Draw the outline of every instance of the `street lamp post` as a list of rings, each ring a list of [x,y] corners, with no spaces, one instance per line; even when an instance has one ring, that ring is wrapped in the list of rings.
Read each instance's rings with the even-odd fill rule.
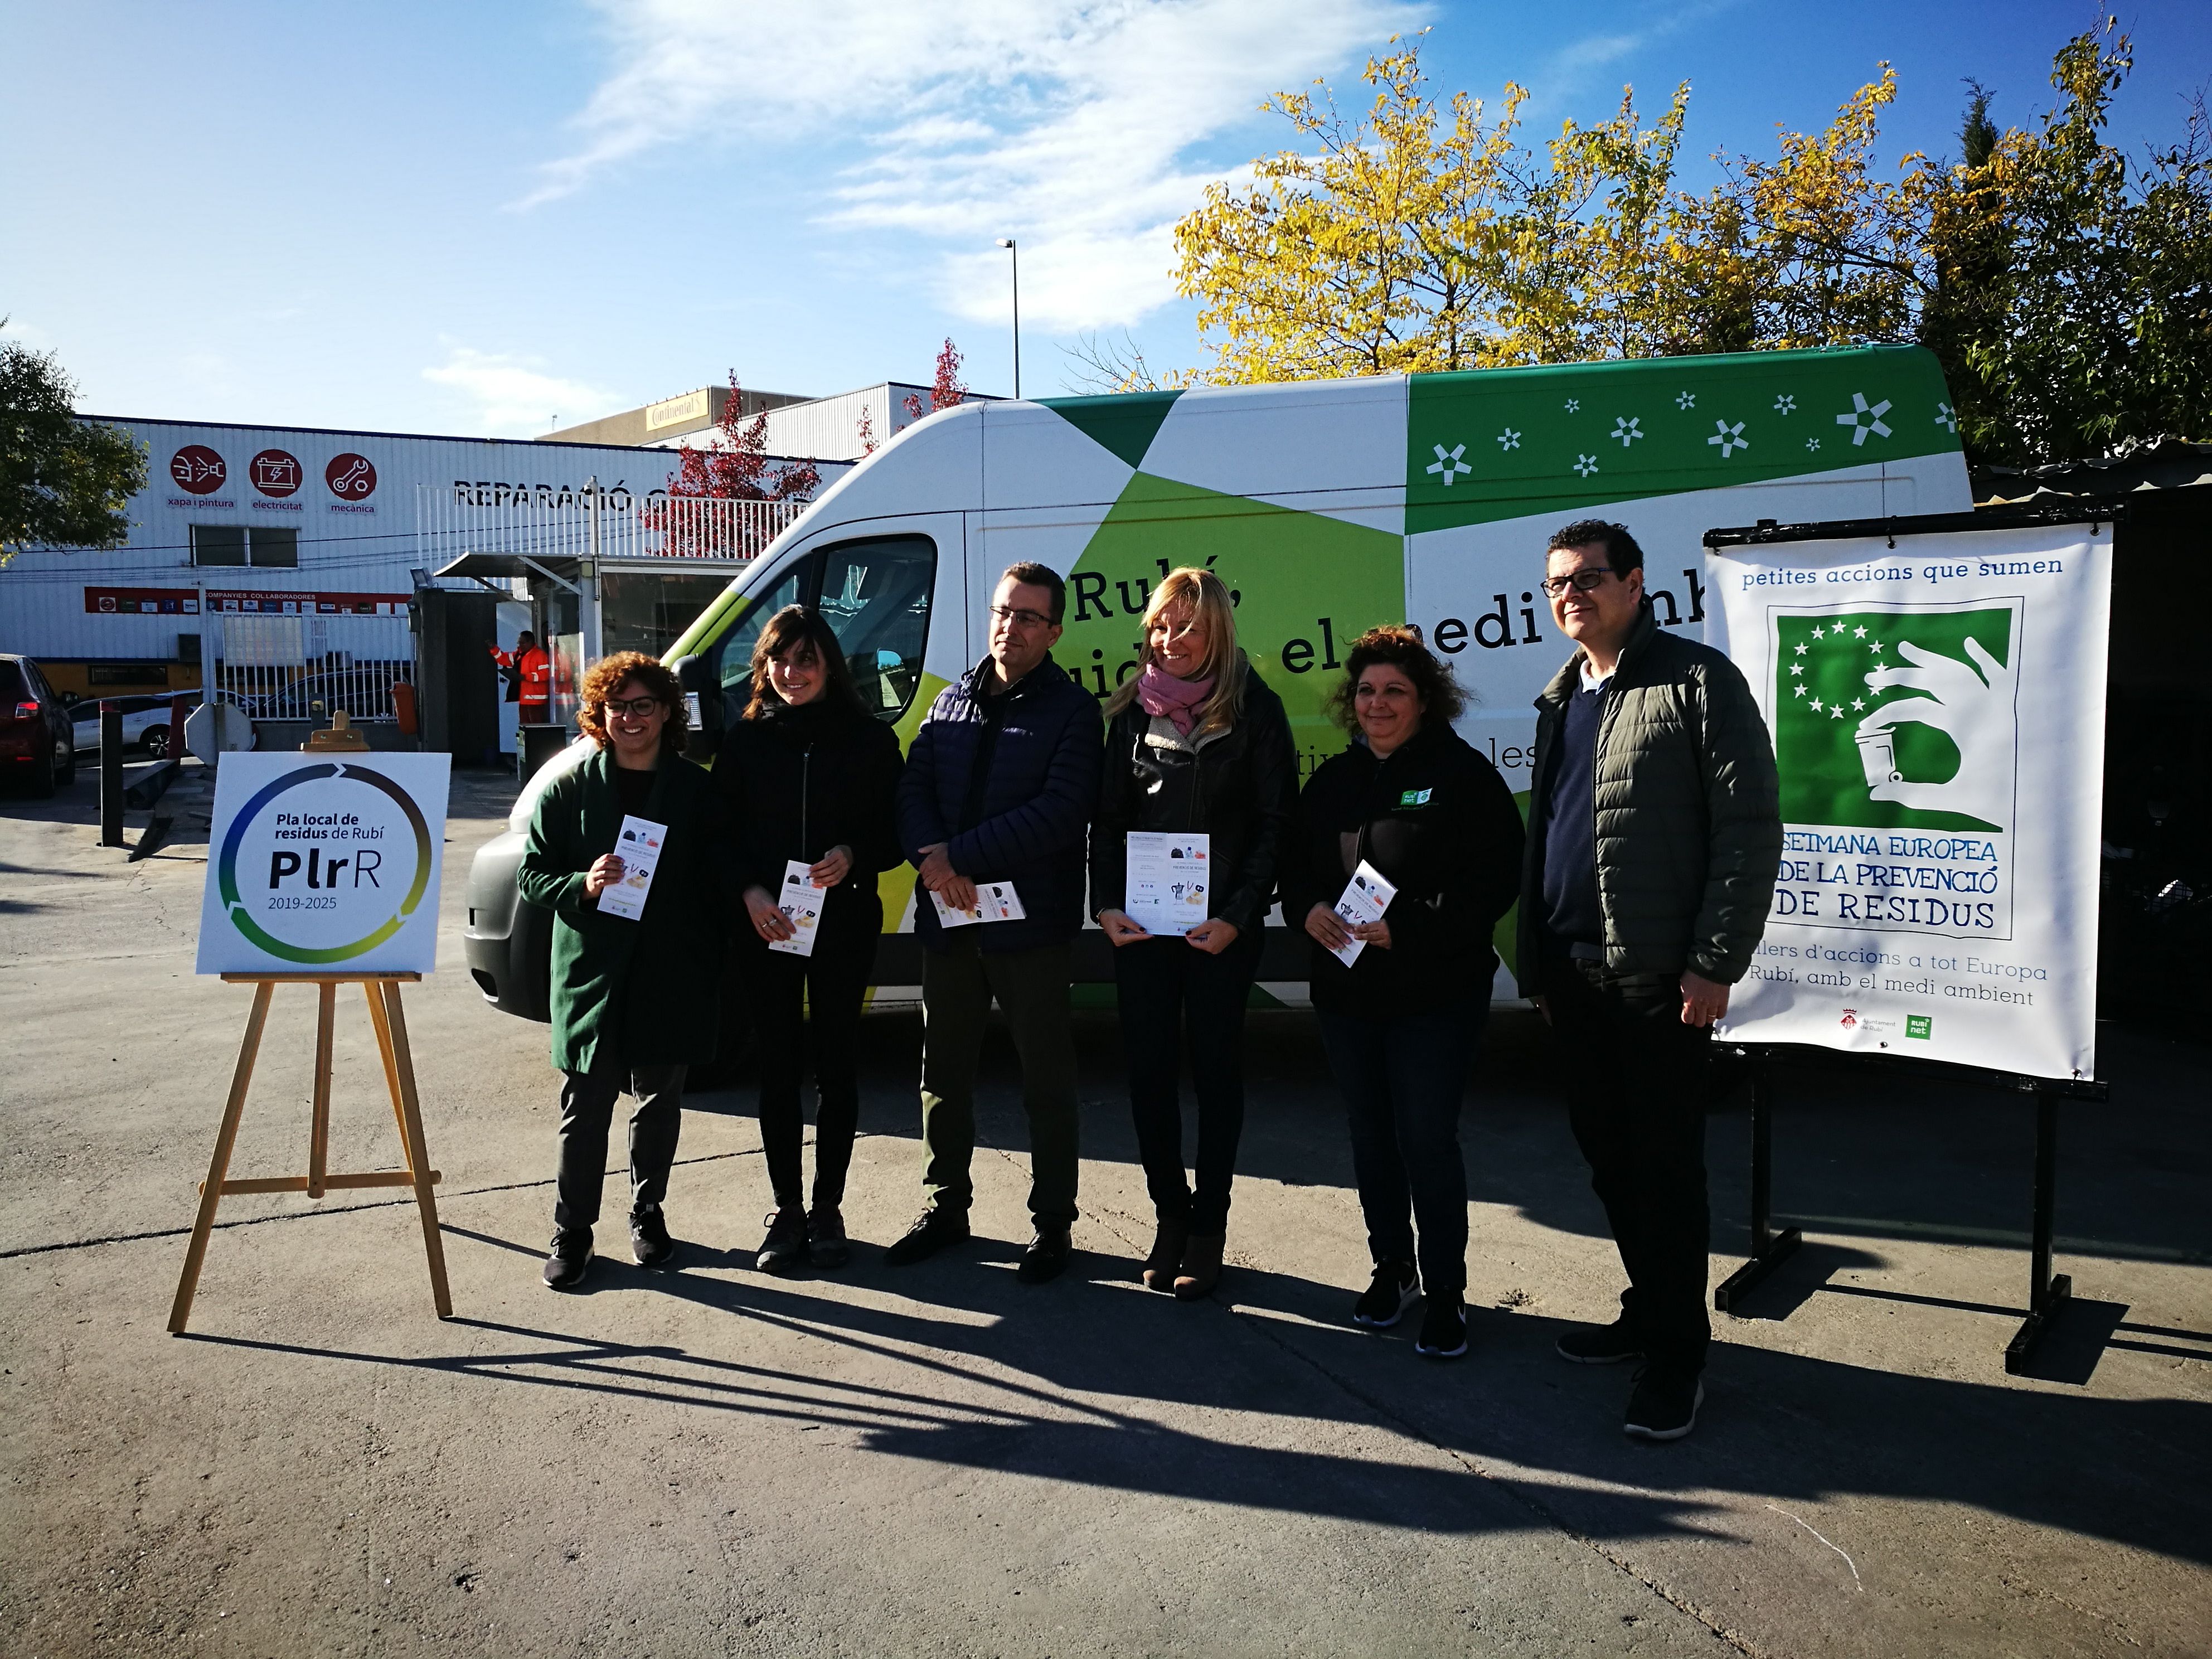
[[[1018,289],[1018,252],[1017,241],[1013,239],[1001,238],[997,240],[997,246],[1010,251],[1012,264],[1013,329],[1012,333],[1014,397],[1018,401],[1021,396]]]

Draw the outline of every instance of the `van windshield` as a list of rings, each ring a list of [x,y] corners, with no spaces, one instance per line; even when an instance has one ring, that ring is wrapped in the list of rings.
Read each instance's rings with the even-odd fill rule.
[[[936,547],[927,536],[906,535],[849,542],[809,552],[753,599],[745,612],[710,649],[717,683],[722,690],[726,724],[740,720],[750,697],[750,660],[760,635],[769,619],[787,605],[809,602],[817,608],[840,641],[862,704],[880,719],[896,720],[919,690],[935,577]]]

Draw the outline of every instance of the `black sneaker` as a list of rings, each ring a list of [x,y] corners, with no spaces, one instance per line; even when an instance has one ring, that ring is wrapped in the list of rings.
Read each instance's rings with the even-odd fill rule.
[[[1613,1364],[1642,1358],[1641,1346],[1622,1319],[1607,1325],[1573,1325],[1560,1334],[1554,1346],[1561,1358],[1574,1363],[1590,1364]]]
[[[565,1291],[581,1286],[593,1255],[592,1231],[588,1229],[558,1230],[553,1236],[550,1253],[544,1267],[544,1281],[549,1288]]]
[[[817,1205],[808,1216],[808,1257],[814,1267],[831,1269],[845,1267],[850,1257],[849,1242],[839,1207],[833,1205]]]
[[[922,1212],[902,1237],[885,1249],[884,1259],[888,1266],[898,1267],[919,1262],[945,1248],[971,1237],[965,1212],[933,1207]]]
[[[1430,1298],[1415,1345],[1416,1353],[1436,1358],[1453,1358],[1465,1354],[1468,1349],[1467,1321],[1463,1301],[1456,1295],[1449,1301]]]
[[[658,1268],[667,1263],[674,1253],[674,1244],[669,1235],[660,1206],[654,1205],[633,1212],[629,1224],[634,1260],[641,1268]]]
[[[1418,1278],[1412,1264],[1387,1261],[1376,1265],[1370,1287],[1357,1301],[1352,1316],[1354,1322],[1376,1329],[1394,1326],[1419,1294]]]
[[[756,1255],[756,1266],[760,1272],[775,1273],[788,1272],[805,1261],[807,1255],[807,1220],[804,1210],[796,1205],[780,1207],[770,1212],[764,1218],[766,1235]]]
[[[1060,1276],[1067,1266],[1073,1251],[1070,1229],[1066,1224],[1040,1223],[1018,1267],[1017,1278],[1023,1284],[1042,1284]]]
[[[1657,1442],[1682,1438],[1692,1431],[1704,1395],[1700,1378],[1662,1372],[1647,1366],[1638,1372],[1625,1419],[1624,1430],[1627,1436]]]

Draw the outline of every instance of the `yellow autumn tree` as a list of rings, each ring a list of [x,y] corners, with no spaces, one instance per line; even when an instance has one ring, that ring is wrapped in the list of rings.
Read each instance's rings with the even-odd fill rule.
[[[1288,119],[1311,151],[1287,150],[1255,162],[1249,188],[1216,185],[1175,229],[1179,291],[1200,301],[1199,322],[1216,356],[1206,380],[1250,381],[1466,368],[1503,361],[1498,355],[1518,110],[1527,94],[1509,83],[1499,118],[1486,122],[1483,103],[1462,93],[1442,107],[1426,95],[1415,43],[1394,44],[1395,51],[1369,63],[1364,78],[1376,91],[1364,116],[1348,118],[1328,90],[1279,94],[1261,106]]]
[[[2203,436],[2212,419],[2212,126],[2200,99],[2180,139],[2136,161],[2104,142],[2110,100],[2133,64],[2129,38],[2110,21],[2064,44],[2052,64],[2057,103],[2033,130],[1996,128],[1981,91],[1970,104],[1957,164],[1907,154],[1887,173],[1879,163],[1880,121],[1898,92],[1887,64],[1816,133],[1781,132],[1772,158],[1717,156],[1721,181],[1698,196],[1675,182],[1690,91],[1686,82],[1648,126],[1626,88],[1613,115],[1589,126],[1570,120],[1537,151],[1516,139],[1526,92],[1510,82],[1495,119],[1470,95],[1431,96],[1413,36],[1367,63],[1365,108],[1347,115],[1322,83],[1263,105],[1291,123],[1301,146],[1254,162],[1249,185],[1216,185],[1175,229],[1178,290],[1198,301],[1200,341],[1212,360],[1164,381],[1244,382],[1918,339],[1942,359],[1970,455],[2016,462],[2069,458],[2165,434]],[[1159,383],[1133,351],[1077,354],[1116,390]]]

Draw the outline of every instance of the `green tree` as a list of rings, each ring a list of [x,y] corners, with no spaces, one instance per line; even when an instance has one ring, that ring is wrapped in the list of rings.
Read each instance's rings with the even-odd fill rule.
[[[72,411],[76,389],[52,353],[37,353],[17,342],[0,342],[0,566],[27,545],[113,549],[128,536],[128,498],[146,485],[146,451],[118,428],[79,420]]]
[[[2058,99],[2033,131],[1995,131],[1978,87],[1961,137],[1966,160],[1950,168],[1924,168],[1926,265],[1935,301],[1921,313],[1919,336],[1940,354],[1959,402],[1962,434],[1977,459],[2029,465],[2085,458],[2161,435],[2212,436],[2212,135],[2200,100],[2178,141],[2136,160],[2104,141],[2112,98],[2133,65],[2129,37],[2109,27],[2070,40],[2057,56],[2051,80]]]

